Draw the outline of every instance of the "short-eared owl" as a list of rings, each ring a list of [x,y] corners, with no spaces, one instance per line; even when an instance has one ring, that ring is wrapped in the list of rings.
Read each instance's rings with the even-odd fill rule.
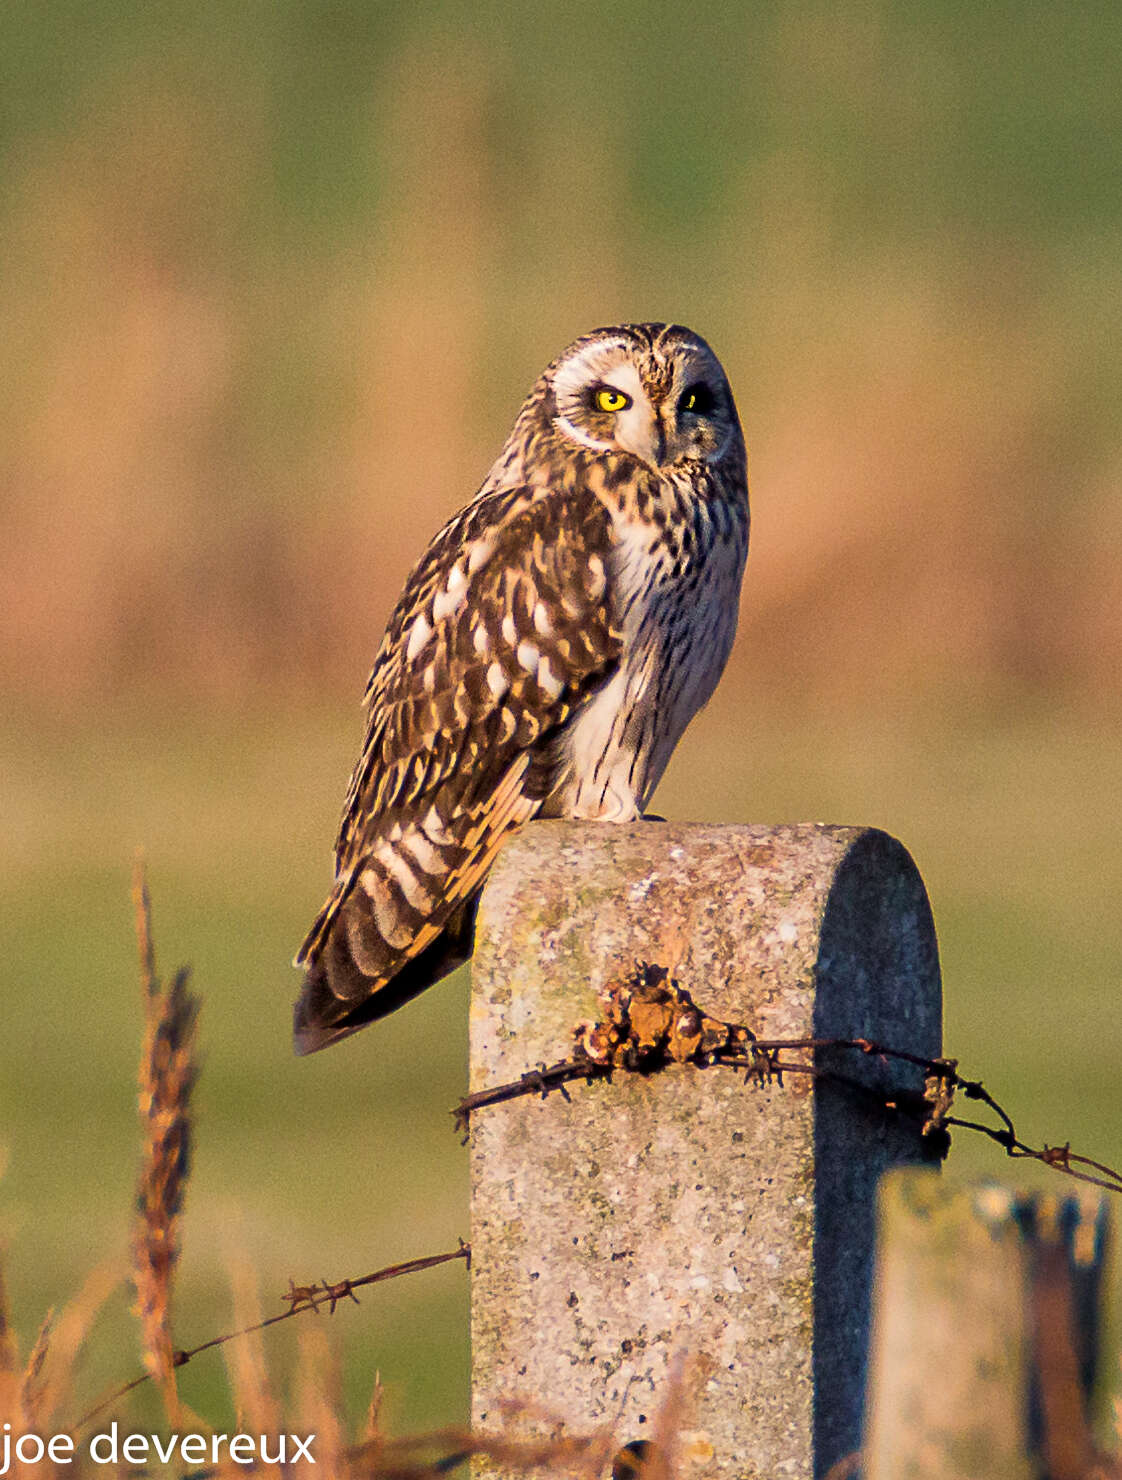
[[[368,721],[364,746],[350,783],[337,845],[334,888],[296,958],[307,976],[295,1013],[295,1049],[311,1053],[394,1009],[467,958],[478,891],[505,836],[537,816],[629,821],[641,815],[683,730],[709,698],[726,663],[735,630],[749,526],[745,447],[724,369],[704,340],[679,325],[638,324],[602,329],[579,339],[545,370],[522,407],[506,444],[476,496],[439,533],[414,569],[391,617],[366,690]]]

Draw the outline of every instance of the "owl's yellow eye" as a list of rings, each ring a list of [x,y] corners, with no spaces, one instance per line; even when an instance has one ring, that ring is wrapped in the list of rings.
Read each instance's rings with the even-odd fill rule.
[[[595,391],[594,402],[596,409],[608,413],[615,413],[623,410],[631,405],[631,397],[625,393],[613,387],[601,387]]]

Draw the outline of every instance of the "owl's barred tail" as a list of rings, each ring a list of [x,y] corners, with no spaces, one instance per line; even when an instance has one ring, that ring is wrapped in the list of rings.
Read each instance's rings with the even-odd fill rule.
[[[309,934],[296,959],[306,970],[305,982],[294,1009],[294,1051],[300,1056],[315,1053],[397,1008],[470,958],[476,901],[474,897],[450,912],[445,919],[430,921],[408,949],[394,948],[379,928],[378,915],[384,919],[385,901],[374,902],[361,880],[332,894]]]

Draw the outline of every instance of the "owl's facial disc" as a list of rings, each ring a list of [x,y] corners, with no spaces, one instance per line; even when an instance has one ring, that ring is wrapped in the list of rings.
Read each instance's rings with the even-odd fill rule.
[[[616,339],[590,343],[558,367],[553,385],[557,408],[556,425],[564,436],[596,452],[627,452],[658,471],[685,459],[712,461],[724,455],[737,425],[724,374],[706,346],[676,346],[669,356],[636,355],[634,346]]]

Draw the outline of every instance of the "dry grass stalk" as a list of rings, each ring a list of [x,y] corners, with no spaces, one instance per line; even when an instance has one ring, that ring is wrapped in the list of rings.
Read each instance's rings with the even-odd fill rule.
[[[43,1408],[46,1392],[43,1372],[55,1317],[55,1308],[50,1307],[41,1324],[21,1378],[20,1389],[20,1409],[23,1420],[28,1427],[34,1428],[42,1423],[44,1418]]]
[[[365,1415],[361,1442],[368,1453],[373,1455],[384,1438],[381,1422],[381,1418],[384,1399],[384,1390],[380,1370],[376,1371],[370,1399]]]
[[[169,1417],[174,1423],[177,1407],[171,1327],[172,1277],[179,1253],[178,1225],[189,1169],[191,1141],[190,1098],[197,1076],[195,1037],[198,1003],[187,990],[188,972],[180,969],[166,992],[157,993],[146,1031],[139,1086],[139,1109],[145,1136],[132,1248],[134,1281],[142,1326],[145,1365],[162,1387]]]
[[[3,1275],[3,1266],[0,1262],[0,1423],[7,1421],[14,1424],[20,1415],[20,1381],[18,1371],[18,1348],[10,1321]]]
[[[482,1434],[466,1428],[452,1427],[402,1439],[378,1441],[372,1449],[365,1444],[351,1451],[340,1474],[346,1474],[350,1480],[437,1480],[470,1456],[487,1459],[511,1473],[532,1472],[598,1480],[609,1471],[613,1440],[604,1433],[582,1436],[513,1439],[501,1434]]]
[[[693,1388],[700,1384],[708,1374],[700,1362],[692,1361],[682,1352],[672,1359],[667,1377],[664,1395],[650,1425],[650,1443],[639,1472],[643,1480],[672,1480],[678,1472],[681,1457],[703,1463],[712,1456],[713,1451],[706,1437],[687,1432],[685,1426],[688,1416],[687,1386]]]
[[[141,981],[146,1019],[150,1016],[153,1002],[159,991],[151,923],[151,902],[147,884],[146,867],[143,852],[138,851],[134,861],[131,892],[134,909],[134,924],[137,941]]]
[[[271,1434],[280,1432],[282,1425],[281,1411],[270,1381],[260,1330],[254,1329],[260,1325],[262,1318],[257,1280],[247,1263],[240,1259],[232,1262],[231,1277],[235,1320],[241,1334],[234,1338],[224,1352],[235,1406],[237,1431]]]
[[[18,1365],[18,1354],[14,1332],[11,1325],[2,1262],[0,1262],[0,1373],[14,1373]]]
[[[298,1433],[315,1434],[314,1467],[301,1460],[292,1468],[297,1475],[323,1473],[340,1477],[349,1472],[346,1457],[346,1435],[342,1419],[343,1405],[338,1360],[322,1323],[308,1323],[301,1329],[299,1339],[300,1361],[298,1379]]]
[[[137,1297],[135,1309],[142,1323],[144,1361],[148,1370],[161,1387],[169,1423],[176,1424],[179,1414],[171,1320],[172,1279],[179,1252],[178,1222],[189,1172],[191,1141],[190,1099],[198,1074],[195,1046],[199,1002],[187,989],[188,969],[179,969],[166,989],[156,975],[148,895],[142,862],[138,860],[133,885],[141,975],[146,1007],[146,1027],[139,1072],[139,1109],[144,1141],[132,1246],[133,1279]]]
[[[21,1405],[28,1409],[41,1433],[56,1426],[69,1400],[81,1352],[102,1306],[121,1286],[122,1272],[119,1264],[106,1262],[94,1268],[75,1297],[65,1305],[57,1316],[51,1310],[41,1326],[26,1367],[21,1385]]]

